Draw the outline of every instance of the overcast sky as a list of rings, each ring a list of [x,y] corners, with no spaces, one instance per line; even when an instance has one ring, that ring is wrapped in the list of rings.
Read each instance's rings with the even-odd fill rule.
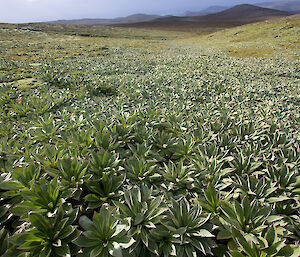
[[[94,18],[111,18],[130,15],[136,13],[159,14],[178,14],[183,13],[186,11],[197,11],[212,5],[217,5],[228,6],[243,3],[254,3],[270,1],[273,0],[199,0],[0,0],[0,22],[24,22],[45,21],[61,19]]]

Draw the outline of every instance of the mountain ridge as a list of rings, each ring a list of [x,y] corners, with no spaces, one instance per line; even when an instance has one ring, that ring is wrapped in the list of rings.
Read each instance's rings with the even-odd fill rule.
[[[266,8],[248,4],[241,4],[216,13],[199,16],[164,16],[144,14],[135,14],[123,17],[112,19],[88,19],[66,20],[62,20],[47,22],[45,23],[56,24],[90,25],[95,26],[99,25],[103,26],[136,27],[153,27],[157,28],[162,27],[176,27],[180,28],[189,27],[215,27],[226,28],[269,19],[291,15],[291,13],[283,11]]]
[[[145,22],[141,22],[129,24],[121,24],[115,25],[121,27],[129,27],[152,28],[162,28],[166,29],[168,28],[177,30],[179,29],[183,30],[187,28],[192,29],[196,28],[206,32],[212,32],[223,29],[232,27],[239,26],[250,23],[262,21],[275,18],[279,18],[291,15],[289,12],[280,11],[256,6],[247,4],[243,4],[241,5],[237,5],[224,11],[218,13],[201,16],[193,16],[181,17],[177,16],[167,17],[162,17],[151,21]]]
[[[222,17],[222,19],[235,19],[243,17],[244,18],[256,18],[266,16],[280,16],[289,15],[289,13],[287,12],[273,9],[261,7],[253,5],[247,4],[241,4],[217,13],[208,15],[207,16],[215,17],[219,18]]]
[[[258,3],[254,3],[253,5],[266,8],[290,12],[294,14],[300,13],[300,0],[290,0],[274,1],[270,1],[266,0],[266,2]],[[210,7],[197,11],[187,11],[182,15],[180,16],[202,16],[210,14],[214,14],[225,10],[233,7],[235,6],[226,6],[228,7],[222,6],[210,6]]]
[[[133,14],[128,16],[115,18],[110,19],[96,18],[85,18],[81,19],[63,20],[49,21],[44,23],[55,24],[64,24],[83,25],[112,25],[120,23],[128,23],[135,22],[140,21],[138,22],[148,21],[162,17],[163,16],[157,15],[151,15],[147,14],[137,13],[138,14]]]

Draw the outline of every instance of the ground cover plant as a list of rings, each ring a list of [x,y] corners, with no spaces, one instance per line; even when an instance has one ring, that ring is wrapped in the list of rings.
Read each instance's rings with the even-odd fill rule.
[[[0,256],[140,256],[183,257],[206,256],[258,257],[271,256],[299,256],[300,225],[299,206],[300,181],[299,170],[299,84],[300,80],[299,59],[290,56],[291,49],[273,55],[242,58],[233,58],[219,49],[201,43],[201,38],[185,33],[93,27],[50,25],[3,25],[0,34]]]

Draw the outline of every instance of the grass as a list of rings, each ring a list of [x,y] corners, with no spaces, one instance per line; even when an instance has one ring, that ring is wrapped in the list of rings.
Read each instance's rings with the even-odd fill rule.
[[[269,56],[269,57],[283,54],[284,56],[299,59],[300,41],[300,15],[295,15],[289,17],[251,24],[238,27],[211,34],[203,37],[203,42],[208,42],[214,47],[219,48],[228,53],[229,56],[236,57],[260,57]]]

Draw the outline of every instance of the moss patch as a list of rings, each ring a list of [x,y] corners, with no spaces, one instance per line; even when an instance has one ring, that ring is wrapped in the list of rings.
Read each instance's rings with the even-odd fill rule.
[[[39,87],[43,85],[42,82],[39,81],[33,78],[28,78],[24,79],[18,80],[12,83],[14,84],[11,84],[21,90],[25,90]]]
[[[250,57],[258,57],[269,56],[273,54],[274,54],[275,51],[273,49],[269,48],[259,48],[252,46],[248,46],[250,47],[234,48],[230,48],[226,49],[226,52],[230,55],[228,56],[241,58]]]

